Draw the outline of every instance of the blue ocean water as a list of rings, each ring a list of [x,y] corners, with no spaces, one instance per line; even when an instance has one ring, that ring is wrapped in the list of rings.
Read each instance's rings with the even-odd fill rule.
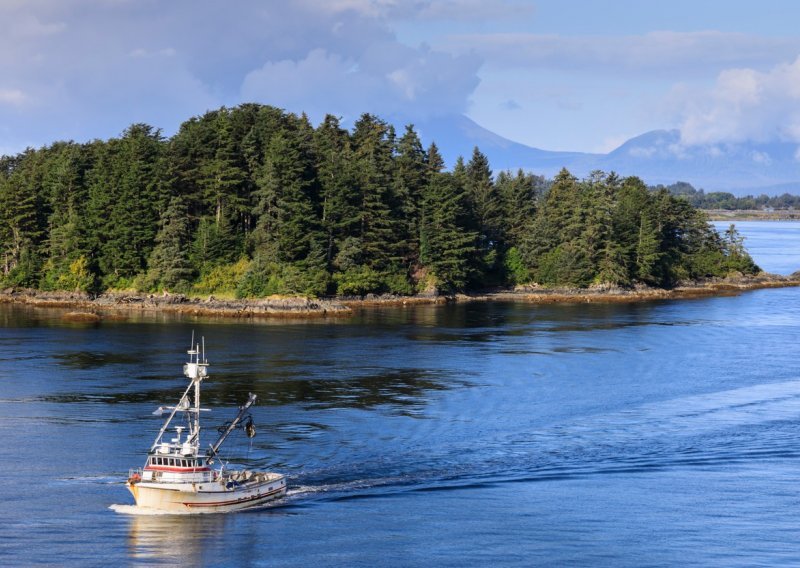
[[[5,565],[370,566],[674,566],[799,565],[800,561],[800,449],[800,372],[797,367],[800,326],[800,289],[757,290],[736,296],[622,305],[485,303],[370,309],[345,319],[261,323],[191,318],[160,318],[90,324],[66,322],[59,311],[0,305],[0,557]],[[242,436],[227,448],[228,459],[289,475],[289,496],[272,508],[247,513],[194,516],[145,516],[130,514],[132,501],[123,484],[129,468],[140,466],[161,421],[150,414],[158,405],[174,402],[182,387],[181,366],[192,331],[204,335],[212,368],[204,393],[211,426],[225,422],[249,391],[260,395],[253,413],[259,433],[251,442]],[[800,254],[781,253],[800,225],[738,226],[758,263],[774,271],[791,272],[800,266]]]

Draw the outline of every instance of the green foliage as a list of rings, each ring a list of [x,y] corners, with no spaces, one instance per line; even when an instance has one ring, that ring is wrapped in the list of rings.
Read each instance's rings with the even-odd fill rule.
[[[648,189],[640,179],[595,171],[582,181],[563,169],[552,181],[522,171],[493,173],[487,157],[476,147],[468,161],[459,159],[449,173],[434,143],[425,151],[412,125],[398,139],[392,126],[371,114],[362,115],[350,132],[330,115],[315,129],[306,118],[258,103],[212,111],[186,121],[169,140],[151,126],[135,123],[116,138],[84,144],[65,142],[0,158],[0,284],[92,292],[104,288],[170,290],[237,296],[412,293],[419,289],[450,294],[474,288],[531,283],[578,286],[594,284],[672,286],[682,279],[758,272],[734,227],[721,237],[686,199],[713,197],[688,187]]]
[[[555,249],[544,254],[540,262],[537,274],[537,278],[541,283],[549,285],[566,285],[578,287],[586,287],[592,280],[591,267],[585,250],[581,250],[571,243],[559,244]]]
[[[451,293],[464,289],[470,277],[477,250],[476,246],[478,238],[477,232],[470,229],[465,190],[456,175],[444,173],[433,173],[423,193],[422,212],[420,223],[420,260],[428,268],[438,287],[442,292]]]
[[[383,274],[382,279],[383,289],[390,294],[405,295],[410,295],[414,293],[415,289],[409,278],[407,273],[401,267],[395,267],[392,271],[392,269]]]
[[[363,266],[353,267],[334,275],[334,280],[336,284],[336,290],[338,295],[351,296],[362,296],[367,294],[381,291],[383,285],[383,281],[379,272],[367,266]]]
[[[55,290],[89,292],[94,290],[96,286],[96,278],[94,273],[90,270],[88,260],[85,256],[80,256],[71,263],[65,269],[58,269],[52,266],[49,261],[45,266],[44,275],[40,283],[40,287],[46,290]]]
[[[530,272],[525,264],[519,249],[515,247],[512,247],[506,251],[503,263],[504,269],[508,279],[511,284],[524,284],[530,281]]]
[[[212,268],[206,273],[201,275],[200,279],[194,285],[192,290],[197,293],[204,294],[234,294],[250,268],[251,261],[244,258],[234,263],[219,265]]]
[[[189,256],[189,251],[191,236],[187,214],[187,206],[182,198],[176,197],[164,213],[160,222],[161,228],[156,237],[156,244],[151,254],[149,262],[149,269],[147,273],[147,287],[151,289],[165,289],[182,290],[187,287],[195,274]]]
[[[23,247],[20,252],[14,265],[6,275],[3,281],[6,285],[13,286],[17,286],[33,288],[38,283],[41,264],[41,259],[34,251],[27,247]]]
[[[734,224],[731,224],[724,234],[723,253],[726,257],[723,266],[729,271],[740,272],[746,274],[758,272],[758,268],[744,247],[744,238],[738,232]]]

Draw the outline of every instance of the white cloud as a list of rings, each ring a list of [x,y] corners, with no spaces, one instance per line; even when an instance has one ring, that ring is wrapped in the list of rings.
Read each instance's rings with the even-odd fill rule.
[[[765,152],[757,151],[753,151],[751,155],[753,161],[760,164],[764,165],[768,165],[772,163],[771,157]]]
[[[44,145],[59,138],[88,139],[116,135],[132,122],[146,122],[172,133],[182,120],[224,104],[230,106],[251,100],[299,112],[353,114],[366,111],[404,115],[464,111],[476,83],[480,60],[472,55],[455,56],[425,47],[411,47],[398,40],[392,29],[392,18],[402,10],[412,20],[442,4],[440,0],[417,2],[350,0],[298,0],[294,2],[239,0],[235,9],[223,9],[215,0],[173,0],[163,3],[147,0],[0,0],[0,122],[7,130],[2,143],[11,146],[35,140]],[[478,7],[478,1],[459,0],[458,5]]]
[[[166,48],[158,50],[148,50],[144,48],[139,47],[132,50],[129,54],[130,57],[171,57],[176,55],[176,50],[172,48]]]
[[[23,91],[15,89],[0,88],[0,105],[11,105],[16,106],[25,103],[28,99]]]
[[[715,83],[710,89],[698,89],[678,88],[672,94],[672,104],[678,114],[683,143],[687,145],[742,142],[748,140],[759,142],[783,141],[800,142],[800,56],[791,63],[780,64],[765,72],[747,68],[728,69],[719,74]],[[754,161],[762,161],[764,156],[753,156]]]
[[[424,20],[478,20],[482,21],[504,19],[514,19],[529,16],[535,14],[535,7],[531,2],[522,0],[497,0],[489,3],[484,0],[434,0],[430,1],[417,3],[417,18]]]
[[[373,17],[423,21],[427,20],[464,21],[474,20],[479,21],[513,19],[533,15],[537,8],[528,0],[495,0],[491,3],[484,0],[417,0],[413,1],[403,0],[303,0],[303,4],[333,13],[340,13],[350,11]]]
[[[305,111],[318,120],[326,113],[340,114],[352,118],[363,112],[418,118],[439,114],[465,111],[468,97],[478,83],[476,72],[479,62],[471,57],[456,57],[423,49],[416,50],[397,44],[380,45],[357,60],[321,49],[314,50],[301,60],[286,60],[265,63],[262,67],[247,74],[242,84],[241,99],[270,103],[296,112]]]
[[[550,34],[513,33],[467,34],[451,36],[444,45],[459,52],[474,51],[494,66],[508,68],[523,68],[572,69],[607,74],[678,71],[682,74],[695,74],[737,65],[763,65],[795,55],[800,51],[800,37],[770,37],[714,31],[686,32],[655,31],[639,35],[618,36],[610,35],[581,35],[571,36]]]

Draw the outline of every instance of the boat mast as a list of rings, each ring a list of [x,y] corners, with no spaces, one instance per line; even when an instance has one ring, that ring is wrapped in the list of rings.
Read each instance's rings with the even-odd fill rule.
[[[192,348],[186,352],[190,355],[189,362],[184,365],[184,375],[191,380],[194,387],[194,418],[190,434],[187,441],[193,444],[197,449],[199,445],[200,421],[199,416],[201,411],[200,404],[200,384],[207,375],[207,371],[208,363],[205,357],[204,338],[202,340],[202,351],[200,343],[194,345],[194,338]]]

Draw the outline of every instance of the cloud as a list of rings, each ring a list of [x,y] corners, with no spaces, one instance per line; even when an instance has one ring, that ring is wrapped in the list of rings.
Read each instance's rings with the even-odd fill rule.
[[[435,0],[418,2],[350,0],[298,0],[294,2],[239,0],[235,5],[223,6],[214,0],[70,0],[4,0],[0,2],[0,121],[6,129],[2,144],[11,147],[35,140],[44,145],[60,138],[83,140],[116,135],[133,122],[146,122],[172,133],[183,119],[223,105],[230,106],[251,100],[318,115],[328,112],[351,115],[367,111],[413,117],[448,112],[463,112],[477,83],[481,59],[471,54],[454,55],[424,46],[409,46],[398,40],[391,26],[400,13],[410,20],[445,16],[445,7],[471,9],[475,18],[481,3],[474,0]],[[501,6],[521,3],[508,0]]]
[[[772,163],[772,159],[767,153],[759,151],[753,151],[751,155],[752,160],[757,163],[764,165],[768,165]]]
[[[0,105],[11,105],[15,106],[20,105],[26,102],[28,98],[21,90],[17,89],[0,88]]]
[[[434,0],[416,4],[417,8],[416,18],[422,20],[478,20],[482,21],[514,19],[527,17],[535,14],[535,7],[530,1],[512,0],[507,0],[488,2],[484,0]]]
[[[710,69],[717,70],[735,65],[762,65],[796,55],[800,50],[800,37],[769,37],[714,31],[686,32],[654,31],[639,35],[617,36],[606,35],[600,36],[582,35],[574,36],[520,33],[467,34],[451,36],[441,45],[459,52],[473,51],[497,68],[535,68],[579,70],[607,74],[678,71],[684,74],[706,73]]]
[[[714,85],[708,89],[676,88],[671,95],[671,103],[678,116],[683,143],[687,145],[742,142],[748,140],[759,142],[800,142],[800,56],[792,62],[780,64],[765,72],[747,68],[728,69],[719,74]],[[752,156],[755,161],[763,161],[763,156]]]
[[[316,5],[317,9],[326,10],[334,13],[353,12],[375,18],[420,21],[479,21],[516,19],[533,15],[537,9],[529,0],[496,0],[490,3],[483,0],[418,0],[414,1],[402,0],[329,0],[325,2],[318,2],[314,0],[303,0],[306,5]]]
[[[476,74],[479,62],[469,56],[455,57],[422,49],[417,50],[396,44],[389,44],[376,47],[358,59],[348,58],[320,49],[310,52],[307,57],[297,61],[287,60],[266,63],[260,68],[249,73],[243,81],[241,99],[267,102],[295,111],[305,111],[318,120],[327,112],[337,113],[352,118],[364,112],[408,118],[424,118],[432,115],[465,112],[469,94],[473,91],[478,81]]]

